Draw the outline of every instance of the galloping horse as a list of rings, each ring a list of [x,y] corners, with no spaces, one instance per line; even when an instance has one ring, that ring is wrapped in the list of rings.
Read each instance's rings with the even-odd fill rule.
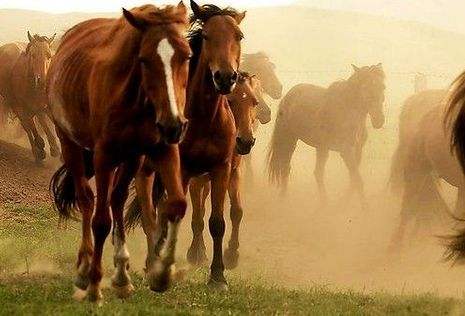
[[[18,117],[22,126],[26,132],[32,149],[33,154],[37,162],[45,159],[45,142],[38,132],[34,119],[36,116],[45,133],[50,145],[50,152],[53,157],[58,157],[60,153],[56,137],[52,130],[49,122],[45,86],[47,74],[52,55],[52,52],[50,47],[54,39],[55,35],[50,38],[43,36],[36,35],[32,36],[28,31],[29,44],[17,43],[8,44],[0,47],[0,93],[3,97],[3,104],[4,108],[0,111],[4,113],[10,110]]]
[[[239,25],[246,15],[231,8],[222,9],[214,5],[206,5],[200,6],[191,0],[192,15],[191,20],[191,28],[188,36],[193,55],[190,62],[189,79],[185,113],[189,121],[185,137],[180,146],[182,173],[184,192],[187,192],[190,180],[195,177],[208,174],[212,184],[212,212],[209,221],[210,233],[213,239],[213,257],[209,285],[215,288],[228,289],[224,273],[222,244],[225,231],[224,210],[225,196],[229,186],[234,147],[241,143],[244,147],[252,145],[252,140],[240,139],[236,141],[236,128],[231,110],[226,96],[234,90],[239,76],[238,72],[241,55],[241,41],[243,36]],[[165,271],[165,286],[154,290],[167,290],[169,283],[169,269],[174,262],[174,248],[176,244],[177,224],[164,214],[164,207],[160,206],[159,222],[152,204],[152,191],[154,180],[154,170],[149,165],[136,176],[136,189],[141,208],[129,208],[133,211],[126,217],[128,226],[133,226],[142,210],[143,228],[147,236],[148,250],[147,265],[158,256],[160,242],[167,231],[166,249],[170,249],[170,256],[165,256],[157,269]],[[195,237],[203,228],[203,222],[194,223],[192,227]],[[155,206],[160,199],[153,189]],[[151,233],[156,225],[158,234]],[[150,283],[151,271],[149,267],[148,277]],[[157,186],[166,185],[162,180]]]
[[[462,182],[465,169],[465,102],[465,72],[463,72],[456,80],[453,85],[447,103],[446,126],[451,128],[451,133],[450,142],[462,169]],[[448,245],[446,255],[447,259],[457,261],[463,262],[465,258],[465,229],[462,228],[455,236],[452,236]],[[463,212],[459,217],[463,218]]]
[[[143,155],[150,154],[157,157],[156,164],[162,166],[165,184],[176,189],[169,199],[172,203],[168,205],[167,213],[174,218],[184,214],[186,207],[185,195],[182,190],[178,148],[175,144],[180,141],[185,125],[183,113],[188,72],[188,63],[191,52],[184,35],[188,24],[186,8],[182,2],[175,6],[158,7],[146,5],[128,11],[123,9],[123,17],[116,19],[92,19],[76,25],[65,34],[50,68],[48,80],[48,95],[53,116],[62,146],[64,164],[53,176],[51,184],[56,206],[61,215],[69,217],[76,203],[82,215],[82,239],[78,257],[78,273],[75,284],[78,289],[87,290],[87,296],[92,301],[101,300],[102,253],[105,240],[111,230],[113,218],[114,262],[116,269],[112,284],[120,297],[126,297],[133,289],[127,272],[129,256],[125,243],[125,233],[123,223],[123,208],[127,198],[129,184],[143,163]],[[97,193],[96,208],[94,213],[94,194],[87,180],[95,174]]]
[[[351,188],[354,186],[364,204],[363,182],[359,170],[363,147],[367,139],[366,118],[370,116],[373,127],[379,129],[384,125],[385,120],[383,109],[385,87],[384,82],[385,75],[381,64],[359,68],[353,65],[354,72],[349,79],[333,83],[328,89],[309,84],[300,84],[291,89],[281,101],[268,156],[268,162],[270,180],[281,186],[284,193],[289,179],[291,158],[298,140],[316,148],[317,161],[314,174],[318,185],[322,203],[326,202],[326,191],[324,181],[324,169],[330,150],[339,152],[349,170],[351,181]]]
[[[243,210],[240,192],[240,182],[241,178],[240,167],[242,155],[247,155],[251,149],[250,145],[254,144],[253,129],[253,125],[256,119],[258,100],[254,92],[259,80],[246,73],[241,72],[237,85],[234,91],[228,96],[228,100],[233,113],[238,135],[236,147],[231,166],[231,173],[228,191],[231,205],[230,212],[230,217],[232,225],[232,231],[230,240],[227,248],[224,253],[224,264],[227,269],[232,269],[236,267],[238,263],[239,253],[239,229],[243,214]],[[206,252],[203,236],[203,229],[194,229],[194,227],[203,227],[205,212],[205,203],[207,198],[210,193],[210,179],[208,175],[205,175],[192,179],[189,188],[193,208],[192,221],[192,225],[194,234],[191,246],[188,251],[187,256],[188,261],[194,265],[200,265],[207,261]],[[249,146],[244,146],[242,140],[244,139],[249,140]]]
[[[402,193],[402,201],[399,225],[392,237],[390,248],[392,250],[401,248],[408,222],[416,221],[417,228],[431,224],[433,217],[439,217],[448,213],[448,207],[438,189],[438,181],[442,179],[451,185],[458,188],[458,192],[455,210],[455,215],[465,214],[465,182],[458,162],[449,148],[450,130],[443,127],[445,108],[445,102],[447,94],[447,90],[426,90],[409,97],[402,108],[399,125],[399,144],[393,157],[390,184],[395,192]]]

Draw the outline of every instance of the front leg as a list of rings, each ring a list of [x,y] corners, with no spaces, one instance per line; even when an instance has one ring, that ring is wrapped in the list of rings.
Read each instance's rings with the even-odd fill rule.
[[[213,288],[221,290],[227,290],[227,283],[224,274],[223,254],[222,245],[225,231],[224,210],[224,206],[225,196],[229,185],[230,171],[230,163],[227,163],[218,167],[212,172],[210,173],[212,186],[211,191],[212,210],[210,219],[209,220],[209,227],[210,233],[213,239],[213,256],[210,279],[208,284]]]
[[[167,230],[167,236],[161,248],[159,257],[157,257],[153,265],[148,272],[148,278],[151,289],[158,292],[166,291],[169,287],[171,282],[171,273],[174,266],[178,230],[180,222],[184,216],[187,205],[185,195],[185,186],[181,177],[181,168],[180,163],[179,150],[177,145],[171,145],[166,147],[164,151],[155,157],[154,162],[162,182],[165,187],[167,195],[167,200],[160,207],[159,219],[157,225],[157,229],[161,232],[163,220],[166,220]]]
[[[92,301],[99,301],[103,298],[100,286],[103,274],[102,269],[102,259],[104,244],[107,237],[110,232],[112,224],[112,219],[110,215],[110,196],[112,191],[115,169],[115,165],[112,159],[113,155],[105,150],[105,147],[97,146],[94,156],[95,175],[97,194],[97,200],[95,214],[92,221],[92,228],[94,240],[94,251],[89,274],[90,282],[88,289],[88,298]]]
[[[112,285],[115,289],[118,297],[125,298],[129,296],[134,289],[131,283],[131,280],[128,273],[129,265],[129,253],[127,249],[125,238],[124,220],[123,219],[124,206],[128,196],[130,183],[140,167],[142,160],[140,156],[123,164],[118,168],[115,186],[112,193],[111,203],[111,207],[114,221],[113,232],[114,258],[114,263],[116,270],[112,279]]]
[[[228,244],[228,248],[225,250],[224,257],[224,262],[227,269],[233,269],[237,267],[239,258],[239,234],[240,224],[243,216],[243,212],[242,203],[240,195],[240,167],[238,166],[232,170],[230,178],[230,182],[228,191],[230,199],[231,206],[230,213],[230,217],[232,225],[231,237]]]

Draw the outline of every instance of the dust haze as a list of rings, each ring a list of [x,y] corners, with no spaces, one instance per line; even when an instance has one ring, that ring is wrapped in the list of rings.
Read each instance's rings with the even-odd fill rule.
[[[396,226],[400,209],[400,198],[390,194],[388,182],[391,157],[397,144],[398,118],[402,102],[414,92],[413,80],[417,71],[426,74],[429,88],[447,88],[452,81],[465,67],[465,35],[446,31],[428,25],[354,13],[329,11],[294,6],[285,7],[249,9],[243,28],[245,36],[243,52],[265,51],[276,65],[276,70],[286,92],[295,85],[303,82],[326,86],[337,80],[347,78],[351,73],[351,63],[360,66],[382,63],[386,74],[386,125],[379,131],[368,126],[369,138],[364,150],[361,168],[369,207],[363,210],[356,196],[349,200],[344,197],[349,184],[347,171],[338,154],[332,151],[327,165],[326,179],[329,200],[326,206],[320,205],[313,173],[316,151],[300,142],[293,157],[290,183],[286,195],[282,196],[267,180],[265,159],[274,121],[260,128],[256,134],[257,142],[253,150],[253,177],[244,171],[242,196],[244,205],[244,214],[240,236],[240,265],[233,273],[246,277],[261,275],[268,281],[292,287],[306,287],[322,285],[337,289],[351,289],[359,291],[384,291],[398,293],[434,292],[440,295],[462,297],[464,291],[465,267],[451,265],[441,261],[444,249],[438,236],[450,234],[456,225],[451,221],[434,221],[432,226],[419,221],[416,227],[409,227],[409,232],[417,231],[414,238],[409,238],[399,253],[389,253],[388,248],[391,236]],[[26,40],[26,30],[45,34],[62,33],[76,22],[96,16],[92,14],[49,15],[38,12],[0,10],[1,31],[0,44]],[[146,249],[143,234],[139,231],[128,238],[133,269],[142,270]],[[177,254],[181,266],[186,265],[184,257],[191,240],[190,210],[183,222]],[[26,139],[11,128],[7,133],[1,135],[4,140],[26,146]],[[440,187],[445,198],[452,207],[455,201],[454,189],[444,184]],[[211,239],[206,229],[203,235],[207,244],[207,255],[211,258]],[[279,102],[267,98],[275,118]],[[34,267],[51,268],[54,264],[38,262]],[[56,164],[50,163],[41,167],[53,172]],[[227,225],[229,229],[229,203],[225,207]],[[229,230],[223,242],[228,242]]]

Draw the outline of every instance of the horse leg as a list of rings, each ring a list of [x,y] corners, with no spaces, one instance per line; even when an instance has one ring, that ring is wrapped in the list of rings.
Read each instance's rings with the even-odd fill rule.
[[[357,160],[356,150],[348,150],[350,151],[341,152],[341,156],[345,164],[349,171],[350,179],[351,184],[350,185],[348,197],[350,198],[354,188],[359,196],[362,206],[362,208],[366,210],[367,208],[364,191],[363,182],[359,169],[359,164]]]
[[[159,217],[162,216],[167,219],[167,236],[160,251],[160,256],[156,258],[154,264],[148,269],[147,277],[150,287],[153,291],[160,292],[164,292],[169,288],[171,281],[171,276],[175,260],[175,252],[177,240],[177,235],[180,222],[185,215],[187,205],[185,195],[185,189],[187,189],[187,180],[181,178],[181,168],[180,163],[179,150],[177,146],[172,145],[167,147],[163,153],[157,160],[157,168],[167,193],[167,199]]]
[[[205,244],[203,236],[205,209],[205,205],[202,201],[203,190],[205,190],[205,183],[209,181],[208,177],[205,178],[201,177],[192,180],[190,184],[189,189],[192,205],[192,218],[191,227],[193,235],[192,241],[187,253],[187,259],[189,263],[195,266],[200,266],[207,261]]]
[[[329,157],[329,150],[326,148],[317,147],[316,152],[316,163],[315,167],[314,174],[318,187],[320,195],[320,200],[322,205],[326,205],[327,203],[327,193],[324,179],[325,167],[326,164]]]
[[[211,216],[209,220],[209,227],[210,233],[213,239],[213,256],[210,279],[208,284],[213,288],[221,290],[227,290],[227,283],[224,274],[224,270],[222,244],[225,231],[224,210],[224,204],[226,192],[228,188],[231,168],[230,164],[226,164],[215,169],[211,174],[212,187],[211,192],[212,209]]]
[[[94,209],[94,194],[89,184],[85,174],[85,164],[83,154],[83,150],[72,141],[67,138],[64,134],[57,130],[60,136],[63,152],[63,158],[65,166],[67,167],[73,178],[76,195],[77,204],[82,215],[82,235],[81,242],[78,254],[77,267],[77,275],[74,284],[77,289],[75,296],[76,299],[82,299],[82,291],[86,291],[89,284],[89,273],[91,262],[91,258],[93,254],[93,245],[91,227],[91,222]]]
[[[19,111],[17,114],[21,124],[26,132],[30,143],[33,154],[37,163],[45,159],[46,155],[45,150],[45,143],[43,139],[38,132],[34,121],[32,116],[26,114]]]
[[[129,253],[127,249],[125,238],[124,220],[123,216],[124,206],[128,196],[130,183],[137,172],[141,164],[140,158],[121,165],[118,170],[116,183],[112,193],[111,202],[111,208],[114,222],[113,233],[114,255],[114,265],[116,270],[112,279],[112,285],[115,290],[119,298],[125,298],[129,296],[134,289],[128,274],[129,264]]]
[[[239,258],[239,234],[240,224],[243,216],[243,212],[242,203],[240,196],[240,168],[238,167],[232,170],[230,178],[229,191],[228,189],[231,204],[230,215],[232,225],[232,229],[231,236],[228,246],[224,253],[224,262],[226,269],[233,269],[237,267]]]
[[[59,157],[60,155],[60,149],[57,142],[57,139],[50,125],[52,123],[51,122],[47,114],[43,112],[42,112],[38,114],[38,120],[43,129],[45,133],[50,146],[50,153],[52,157]]]
[[[98,301],[103,298],[100,286],[103,274],[102,269],[102,257],[104,244],[107,237],[110,232],[112,224],[112,219],[110,215],[110,205],[111,199],[110,197],[113,185],[115,168],[109,155],[105,154],[104,147],[98,144],[94,155],[95,177],[97,193],[97,202],[95,214],[92,220],[92,228],[94,239],[94,251],[89,274],[90,278],[90,284],[88,288],[88,298],[92,301]]]

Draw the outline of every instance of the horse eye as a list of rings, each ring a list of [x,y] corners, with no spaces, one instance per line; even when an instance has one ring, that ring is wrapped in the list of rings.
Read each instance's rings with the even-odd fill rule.
[[[242,96],[243,99],[246,99],[247,98],[247,94],[245,93],[243,93]]]
[[[139,57],[139,63],[142,65],[146,66],[148,64],[148,60],[147,59],[143,57]]]

